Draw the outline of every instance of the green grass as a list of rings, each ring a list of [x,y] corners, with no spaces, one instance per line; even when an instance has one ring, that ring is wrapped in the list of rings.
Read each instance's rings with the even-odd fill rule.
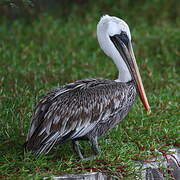
[[[120,177],[120,171],[123,175],[124,179],[135,179],[137,171],[132,159],[146,159],[154,156],[153,149],[160,149],[166,151],[175,146],[179,146],[179,138],[178,134],[180,114],[179,116],[180,82],[179,78],[180,68],[179,58],[180,52],[180,37],[178,13],[176,1],[156,1],[143,3],[141,2],[133,3],[130,1],[108,1],[99,1],[96,5],[89,2],[82,4],[72,4],[54,15],[51,13],[42,14],[27,23],[24,19],[19,19],[15,21],[10,21],[6,18],[1,18],[0,31],[0,126],[0,178],[33,179],[39,179],[45,176],[57,175],[69,173],[77,173],[95,171],[105,172],[115,176]],[[99,47],[96,37],[96,25],[101,15],[106,13],[120,17],[126,20],[130,27],[133,39],[135,53],[141,73],[146,91],[152,110],[152,114],[148,117],[139,100],[137,100],[132,109],[122,123],[105,136],[99,139],[102,152],[96,159],[88,162],[75,159],[78,157],[73,153],[70,143],[57,147],[48,155],[37,158],[24,154],[23,145],[29,126],[29,122],[34,105],[43,94],[54,87],[71,82],[75,80],[91,77],[101,77],[111,79],[117,78],[117,71],[115,66],[111,60],[103,54]]]

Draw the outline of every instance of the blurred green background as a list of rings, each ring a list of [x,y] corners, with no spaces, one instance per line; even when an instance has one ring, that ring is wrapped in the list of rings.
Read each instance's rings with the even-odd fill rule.
[[[179,78],[180,68],[180,63],[179,59],[180,51],[180,19],[179,2],[176,0],[155,0],[149,1],[139,0],[135,1],[131,0],[100,0],[95,2],[88,0],[52,0],[38,1],[22,0],[17,1],[5,0],[0,0],[0,7],[0,126],[0,177],[5,178],[10,178],[14,177],[24,179],[32,178],[37,179],[54,174],[60,174],[85,172],[90,171],[99,171],[107,173],[119,178],[130,179],[135,179],[138,175],[137,169],[133,163],[132,159],[144,159],[154,157],[154,149],[162,149],[168,153],[168,149],[179,146],[179,140],[178,129],[180,116],[179,116],[180,82]],[[129,25],[131,31],[134,50],[146,91],[152,110],[151,116],[147,116],[139,100],[135,103],[134,107],[122,123],[115,128],[108,134],[100,139],[100,143],[102,152],[96,159],[89,162],[85,162],[77,160],[70,143],[55,149],[49,155],[38,158],[30,158],[24,155],[23,144],[29,127],[29,123],[33,107],[40,97],[52,88],[80,79],[91,77],[101,77],[109,79],[117,79],[117,69],[111,60],[103,54],[98,44],[96,37],[96,26],[101,16],[106,14],[116,16],[126,21]]]

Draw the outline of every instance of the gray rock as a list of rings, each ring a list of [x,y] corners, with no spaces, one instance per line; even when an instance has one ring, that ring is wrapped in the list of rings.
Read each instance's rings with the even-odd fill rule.
[[[76,174],[70,174],[59,176],[55,176],[51,177],[52,180],[117,180],[116,178],[110,177],[103,174],[99,172],[92,172],[92,173]],[[44,180],[49,179],[49,178],[44,178]]]
[[[141,177],[142,175],[142,180],[163,180],[165,179],[164,176],[170,176],[175,180],[180,180],[180,148],[175,148],[168,151],[172,152],[172,154],[168,154],[163,156],[159,151],[160,155],[158,157],[144,161],[136,161],[136,164],[142,168]],[[169,170],[167,171],[162,172],[158,169],[160,169],[160,167]]]

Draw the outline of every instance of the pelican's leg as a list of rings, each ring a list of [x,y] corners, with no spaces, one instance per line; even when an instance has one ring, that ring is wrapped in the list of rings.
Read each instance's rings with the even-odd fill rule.
[[[95,138],[93,138],[89,139],[89,140],[91,144],[92,149],[94,153],[94,155],[90,156],[85,158],[82,154],[80,148],[81,148],[80,143],[76,140],[73,141],[73,147],[76,153],[79,155],[80,159],[85,160],[89,160],[95,158],[100,151],[100,149],[98,145],[97,138],[96,136]]]
[[[101,150],[100,150],[97,140],[97,135],[96,137],[91,139],[90,141],[92,146],[92,149],[94,152],[96,156],[99,152],[100,153]]]
[[[94,153],[94,155],[84,158],[82,159],[84,160],[88,160],[93,159],[100,153],[100,149],[98,145],[97,138],[97,137],[93,138],[90,138],[89,140],[91,144],[92,149]]]
[[[79,141],[75,140],[73,142],[73,147],[76,153],[79,155],[80,159],[84,159],[83,155],[82,154],[80,149],[81,147]]]

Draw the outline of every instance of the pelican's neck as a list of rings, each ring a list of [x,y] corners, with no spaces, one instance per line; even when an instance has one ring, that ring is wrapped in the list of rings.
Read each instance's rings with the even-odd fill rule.
[[[111,58],[112,58],[112,59],[116,65],[119,72],[119,75],[117,80],[115,81],[122,82],[127,82],[132,80],[132,78],[128,68],[126,64],[118,51],[110,39],[111,38],[107,35],[103,34],[98,34],[98,39],[100,46],[105,53],[105,54]]]
[[[128,82],[132,80],[132,78],[128,68],[126,64],[119,53],[119,51],[117,54],[113,54],[113,56],[111,57],[116,65],[119,72],[118,79],[115,81],[122,82]]]

